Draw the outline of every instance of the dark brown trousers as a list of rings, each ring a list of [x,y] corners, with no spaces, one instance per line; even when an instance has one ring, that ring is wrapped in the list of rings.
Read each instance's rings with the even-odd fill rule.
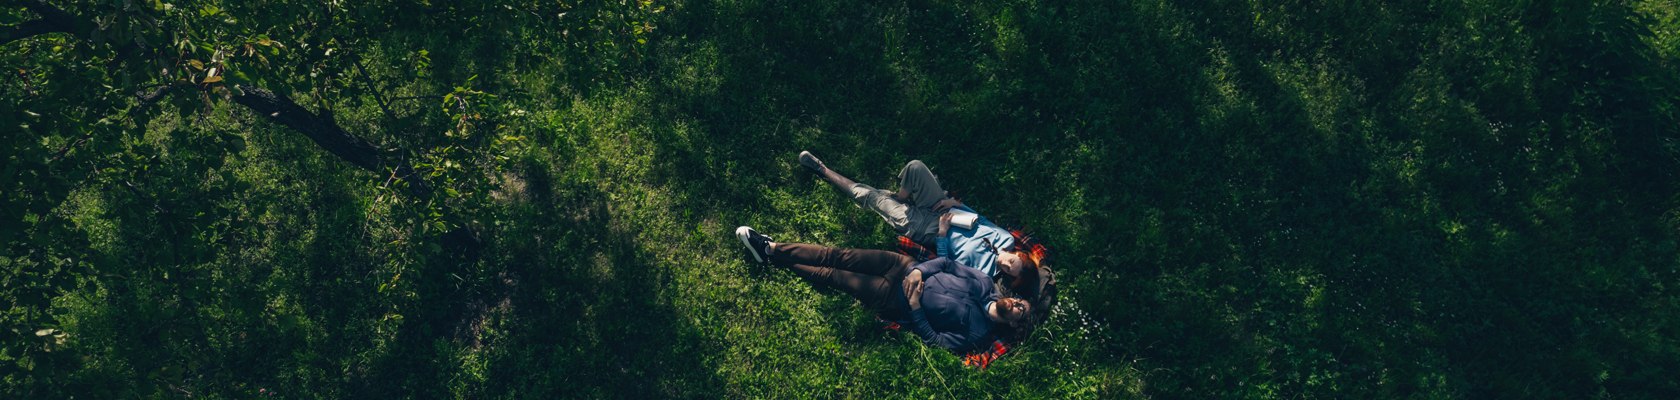
[[[907,303],[902,292],[902,282],[915,262],[912,258],[899,253],[879,250],[835,248],[808,244],[778,243],[775,253],[769,257],[773,263],[787,267],[814,285],[831,287],[850,294],[870,309],[889,319],[900,320],[908,318]]]

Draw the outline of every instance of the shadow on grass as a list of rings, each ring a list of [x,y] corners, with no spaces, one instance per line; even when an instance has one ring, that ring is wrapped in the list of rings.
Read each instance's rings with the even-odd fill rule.
[[[653,71],[645,110],[652,149],[651,182],[615,182],[670,190],[682,229],[775,222],[789,233],[830,229],[838,246],[884,248],[887,228],[794,165],[793,154],[809,148],[858,180],[884,187],[906,159],[923,159],[982,212],[1049,240],[1072,307],[1022,350],[1024,361],[952,378],[961,393],[1189,397],[1657,397],[1677,391],[1680,303],[1667,285],[1676,281],[1676,77],[1642,40],[1652,33],[1623,5],[1542,4],[1526,7],[1401,4],[1274,8],[1238,2],[1059,2],[1055,4],[739,2],[701,0],[684,4],[661,30]],[[117,192],[110,207],[141,215],[117,218],[123,248],[105,268],[132,275],[105,280],[101,332],[81,335],[109,392],[179,393],[178,385],[236,394],[280,380],[287,392],[420,397],[711,397],[737,383],[719,369],[762,371],[745,385],[785,384],[772,365],[811,363],[884,390],[925,370],[905,347],[857,338],[868,324],[858,318],[827,320],[854,350],[789,350],[767,363],[708,342],[721,312],[676,309],[670,263],[651,259],[629,218],[619,219],[599,186],[556,182],[547,163],[526,165],[527,199],[506,206],[507,225],[488,228],[482,256],[373,243],[360,234],[367,216],[341,181],[286,188],[311,191],[274,214],[302,219],[249,224],[302,243],[305,256],[282,255],[250,265],[213,263],[218,251],[263,243],[220,242],[218,218],[259,218],[203,201],[240,190],[200,190],[200,159],[140,187],[182,187],[163,202]],[[392,299],[377,292],[382,265],[408,273],[414,297]],[[471,54],[496,59],[523,51],[509,41]],[[302,305],[268,322],[269,303]],[[401,305],[407,322],[387,323],[385,306]],[[485,72],[465,57],[454,74]],[[823,316],[850,306],[831,295]],[[415,266],[371,252],[416,256]],[[836,208],[845,214],[830,220],[807,215]],[[287,180],[325,174],[314,164]],[[272,274],[277,288],[250,287]],[[161,203],[173,213],[146,216]]]
[[[1654,143],[1674,139],[1673,105],[1656,91],[1625,86],[1633,80],[1668,88],[1675,76],[1655,68],[1624,8],[1560,9],[1538,11],[1410,6],[1324,9],[1320,14],[1228,4],[1070,2],[1051,5],[850,4],[696,2],[666,28],[695,41],[666,50],[716,80],[670,79],[660,91],[691,129],[657,149],[672,181],[717,183],[676,185],[689,205],[705,209],[767,209],[763,190],[809,179],[791,160],[804,147],[830,156],[829,163],[867,183],[884,183],[904,160],[922,158],[984,212],[1049,237],[1067,283],[1080,289],[1074,298],[1104,329],[1093,337],[1050,339],[1089,342],[1077,360],[1149,370],[1146,393],[1235,396],[1447,396],[1652,389],[1647,367],[1673,371],[1673,351],[1643,362],[1613,356],[1673,342],[1619,329],[1663,325],[1673,297],[1652,294],[1648,279],[1674,275],[1674,236],[1652,217],[1668,211],[1673,171],[1673,151]],[[1583,55],[1625,76],[1595,76],[1561,58],[1525,59],[1551,52]],[[1634,305],[1618,328],[1588,324],[1598,312]],[[869,217],[843,227],[858,237],[884,232]],[[1592,88],[1587,93],[1537,80],[1549,75]],[[1584,219],[1631,228],[1614,232],[1571,222]],[[1613,28],[1597,38],[1580,28],[1608,21]],[[1567,115],[1585,122],[1562,127],[1545,115]],[[1625,140],[1594,135],[1596,126],[1620,131]],[[1610,101],[1647,112],[1625,112],[1590,101]],[[1485,27],[1465,23],[1505,20],[1511,12],[1517,22]],[[1476,58],[1489,53],[1519,62],[1500,64]],[[836,245],[876,243],[867,236]],[[1569,362],[1553,365],[1560,348]]]
[[[664,291],[671,285],[668,267],[643,258],[630,224],[612,221],[605,194],[587,185],[556,186],[546,166],[528,162],[523,174],[529,203],[514,205],[513,217],[520,222],[499,231],[491,250],[494,265],[503,265],[512,289],[500,324],[490,329],[501,330],[484,379],[505,391],[496,395],[608,398],[680,398],[711,397],[720,385],[710,366],[710,349],[690,323],[678,315]]]

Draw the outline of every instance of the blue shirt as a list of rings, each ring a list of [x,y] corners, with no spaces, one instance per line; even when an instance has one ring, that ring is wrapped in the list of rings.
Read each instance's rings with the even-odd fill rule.
[[[947,257],[985,273],[989,277],[996,277],[999,272],[995,266],[997,254],[984,243],[988,240],[1000,251],[1013,245],[1014,238],[1009,231],[997,225],[981,215],[976,221],[973,228],[967,229],[951,225],[948,234],[936,240],[936,255],[943,257]],[[958,206],[957,209],[979,214],[967,206]]]

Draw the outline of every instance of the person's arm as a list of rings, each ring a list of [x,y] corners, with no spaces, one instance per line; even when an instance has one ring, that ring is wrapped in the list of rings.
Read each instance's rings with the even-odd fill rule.
[[[922,279],[930,278],[932,275],[952,270],[961,265],[946,257],[940,257],[913,266],[911,270],[921,271]]]
[[[945,213],[940,217],[938,227],[938,237],[936,240],[936,254],[940,257],[952,258],[955,257],[952,250],[953,246],[949,236],[949,231],[950,225],[953,215],[949,213]]]
[[[970,338],[973,332],[964,333],[954,332],[941,332],[934,329],[928,320],[922,306],[922,294],[924,286],[918,285],[911,293],[908,298],[911,309],[911,329],[923,340],[924,344],[945,349],[950,351],[957,352],[972,346],[974,341]]]
[[[954,332],[940,332],[935,330],[928,321],[923,311],[919,308],[912,308],[912,329],[923,341],[927,345],[954,351],[958,351],[972,346],[972,342],[965,333]]]

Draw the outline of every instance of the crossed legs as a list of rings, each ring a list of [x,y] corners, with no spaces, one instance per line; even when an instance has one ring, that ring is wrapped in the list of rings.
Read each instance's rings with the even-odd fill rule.
[[[879,250],[835,248],[808,244],[788,243],[774,243],[771,247],[769,258],[775,264],[789,267],[795,273],[815,285],[831,287],[845,292],[861,301],[865,306],[889,319],[905,319],[905,300],[900,285],[914,262],[910,257],[898,253]]]

